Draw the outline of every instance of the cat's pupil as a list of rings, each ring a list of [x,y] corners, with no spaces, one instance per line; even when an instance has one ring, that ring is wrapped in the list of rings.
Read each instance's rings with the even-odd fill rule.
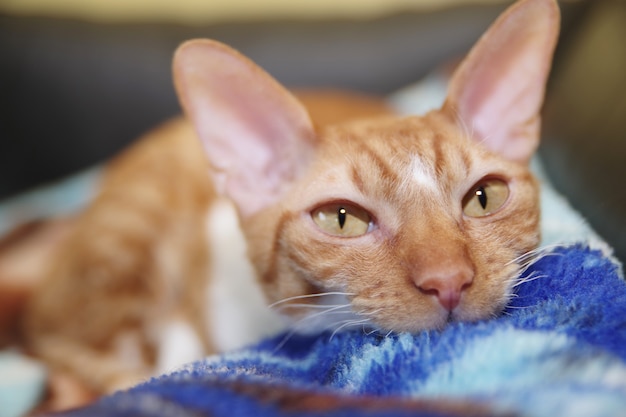
[[[483,209],[486,209],[487,203],[487,195],[483,186],[479,186],[475,193],[475,194],[478,198],[480,204]]]
[[[341,206],[338,210],[338,220],[340,228],[344,229],[343,228],[345,224],[347,215],[347,210]]]
[[[469,191],[462,200],[463,210],[464,214],[470,217],[483,217],[496,212],[504,205],[508,198],[509,194],[508,184],[503,180],[495,178],[489,178],[482,180],[473,187]]]

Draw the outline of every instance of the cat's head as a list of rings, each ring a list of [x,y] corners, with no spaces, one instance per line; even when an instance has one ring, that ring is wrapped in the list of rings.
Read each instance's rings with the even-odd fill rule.
[[[175,59],[175,77],[180,98],[206,148],[218,189],[235,202],[259,279],[271,303],[292,298],[291,304],[312,303],[319,297],[298,298],[308,294],[335,292],[347,295],[352,312],[384,329],[414,331],[446,325],[449,320],[478,320],[499,313],[510,298],[524,255],[539,243],[539,207],[537,183],[526,167],[539,142],[539,113],[558,31],[559,13],[554,0],[522,0],[510,8],[489,29],[454,73],[444,107],[423,116],[371,118],[315,129],[303,104],[253,63],[225,45],[206,40],[191,41],[180,48]],[[325,313],[331,317],[332,305]]]

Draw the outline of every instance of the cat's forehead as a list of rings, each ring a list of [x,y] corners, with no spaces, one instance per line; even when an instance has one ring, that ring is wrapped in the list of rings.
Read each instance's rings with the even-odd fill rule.
[[[375,178],[388,183],[388,190],[392,186],[406,188],[408,182],[434,189],[446,186],[445,182],[467,177],[471,174],[476,163],[485,153],[483,149],[472,142],[464,130],[434,113],[423,117],[389,118],[351,123],[329,129],[323,138],[324,158],[337,165],[344,165],[351,171],[351,175],[357,183],[361,181],[368,182]]]
[[[343,148],[345,152],[362,153],[368,153],[368,150],[374,150],[386,156],[405,156],[422,155],[429,158],[432,152],[439,151],[455,152],[454,150],[462,151],[468,144],[465,132],[449,121],[433,113],[422,117],[415,116],[409,117],[383,117],[375,119],[356,121],[332,127],[326,130],[321,138],[324,145],[334,148]]]
[[[407,202],[428,199],[441,202],[461,196],[477,181],[486,175],[506,173],[510,170],[509,163],[495,156],[473,140],[464,129],[437,113],[420,117],[389,117],[346,124],[329,128],[320,137],[319,157],[313,171],[315,182],[332,198],[347,198],[351,196],[361,196],[379,201]],[[347,189],[348,194],[343,196]]]

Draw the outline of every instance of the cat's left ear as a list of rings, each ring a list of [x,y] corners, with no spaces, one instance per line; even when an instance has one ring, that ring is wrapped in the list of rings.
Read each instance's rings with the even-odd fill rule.
[[[455,118],[468,129],[477,141],[510,160],[527,162],[538,146],[540,134],[540,112],[554,49],[558,38],[560,17],[556,0],[520,0],[499,17],[473,48],[452,77],[443,111]]]
[[[206,150],[216,188],[233,200],[242,216],[246,217],[279,200],[283,192],[300,174],[306,165],[315,141],[315,132],[307,111],[299,101],[268,74],[250,60],[226,45],[210,40],[195,40],[184,43],[176,52],[173,65],[175,83],[178,95],[186,114],[191,120]]]

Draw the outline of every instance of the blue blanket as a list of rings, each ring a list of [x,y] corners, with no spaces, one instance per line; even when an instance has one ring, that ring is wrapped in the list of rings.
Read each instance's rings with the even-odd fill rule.
[[[160,377],[129,390],[105,398],[86,408],[61,414],[68,417],[129,416],[350,416],[461,416],[496,415],[545,416],[626,416],[626,288],[619,266],[601,252],[583,245],[557,247],[530,267],[525,274],[533,279],[518,285],[517,296],[500,318],[474,323],[455,323],[440,331],[429,331],[414,335],[368,333],[362,330],[312,335],[281,335],[251,347],[194,363],[172,374]]]

